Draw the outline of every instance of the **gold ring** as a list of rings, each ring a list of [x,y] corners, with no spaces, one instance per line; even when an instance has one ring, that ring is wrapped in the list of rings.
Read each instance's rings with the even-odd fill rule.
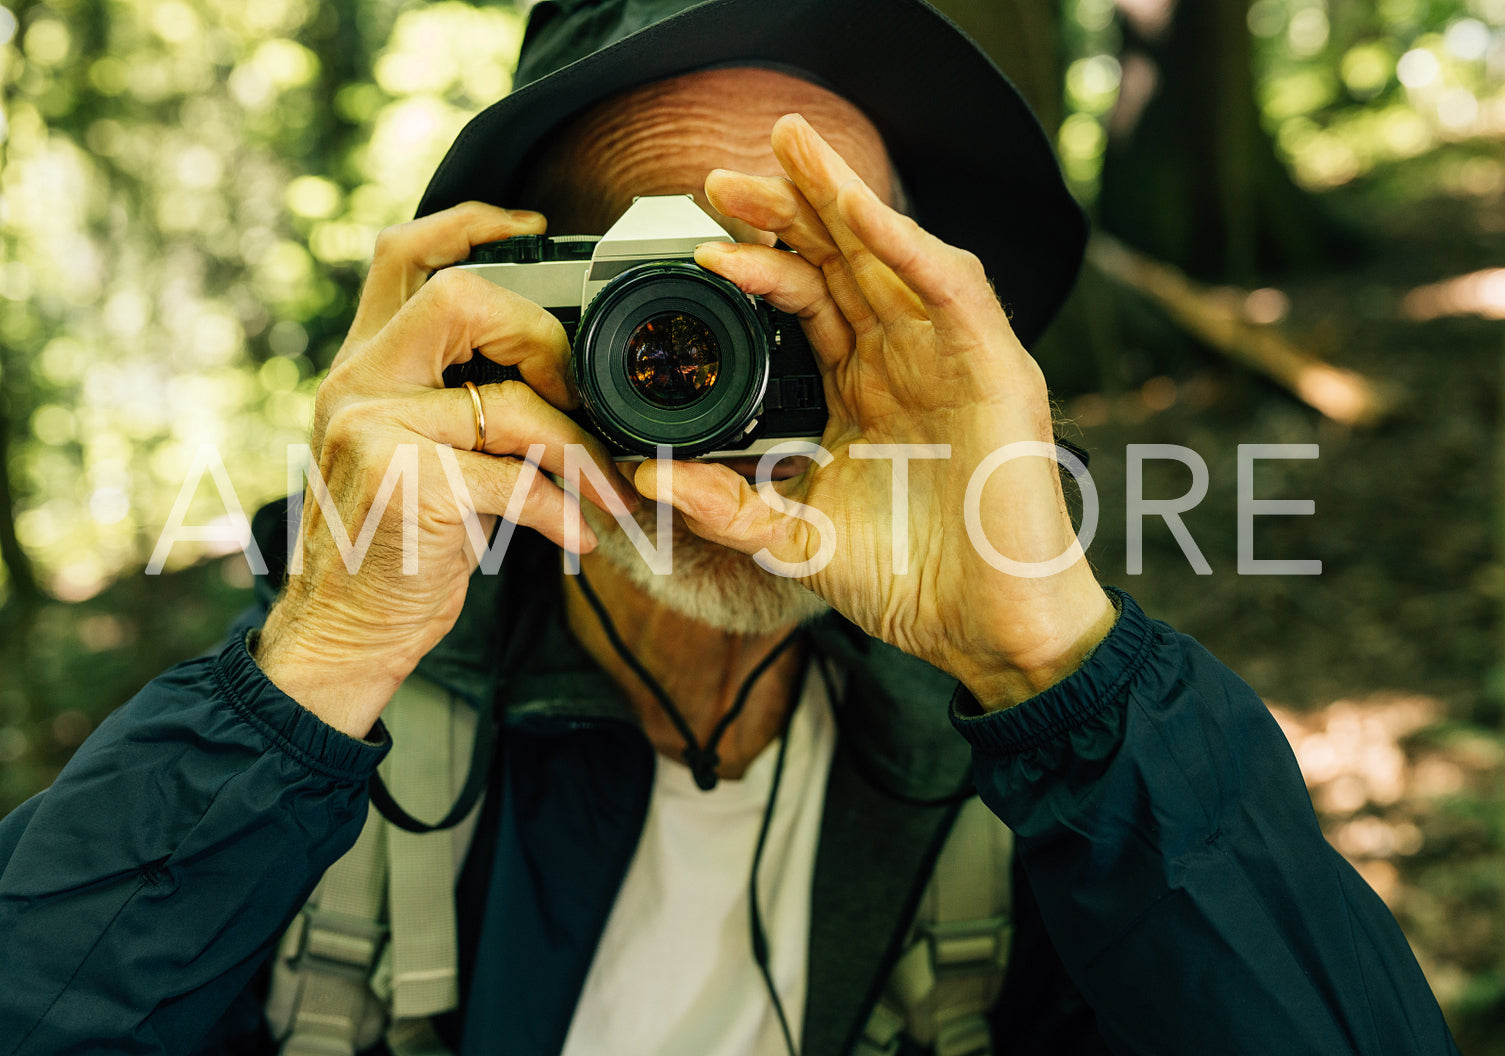
[[[463,384],[468,391],[473,405],[476,438],[473,450],[484,450],[486,435],[486,424],[483,404],[476,385],[472,382],[467,380]]]

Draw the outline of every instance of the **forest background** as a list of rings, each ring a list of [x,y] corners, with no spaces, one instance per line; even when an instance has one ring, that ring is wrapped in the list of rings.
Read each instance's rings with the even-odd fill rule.
[[[1327,833],[1396,911],[1467,1053],[1505,1055],[1505,669],[1500,663],[1505,582],[1500,420],[1505,323],[1505,0],[942,0],[1031,97],[1097,230],[1086,271],[1060,322],[1035,351],[1091,462],[1103,512],[1091,553],[1102,579],[1128,587],[1148,610],[1197,636],[1259,689],[1290,737]],[[0,28],[0,814],[46,785],[97,723],[159,671],[212,645],[247,599],[250,571],[234,547],[178,544],[160,577],[143,573],[200,444],[217,444],[246,512],[286,491],[286,446],[303,441],[317,379],[343,336],[378,229],[409,217],[432,169],[464,119],[507,91],[526,6],[406,0],[6,0]],[[1145,522],[1142,572],[1125,549],[1126,444],[1184,444],[1208,465],[1206,497],[1183,518],[1211,572],[1202,576],[1163,521]],[[1311,516],[1256,518],[1256,557],[1323,562],[1320,576],[1238,575],[1238,445],[1318,444],[1318,459],[1260,462],[1251,480],[1259,499],[1313,499]],[[1145,465],[1143,494],[1173,500],[1195,484],[1187,466],[1163,459]],[[188,524],[227,523],[224,502],[207,476],[189,506]]]

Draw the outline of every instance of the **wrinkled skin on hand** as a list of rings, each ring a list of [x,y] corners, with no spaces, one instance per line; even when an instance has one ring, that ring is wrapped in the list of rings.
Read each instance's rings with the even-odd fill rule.
[[[992,548],[1016,562],[1045,562],[1067,553],[1062,570],[1046,576],[1020,576],[996,568],[968,536],[962,511],[972,475],[990,454],[1016,441],[1053,442],[1048,397],[1040,369],[1017,340],[976,256],[937,240],[879,199],[801,117],[790,115],[774,126],[773,146],[786,178],[713,171],[705,187],[719,212],[777,236],[793,253],[757,244],[701,246],[697,262],[802,319],[822,371],[830,419],[821,444],[834,458],[776,486],[779,493],[826,515],[834,529],[834,556],[803,581],[864,630],[959,677],[988,709],[1015,704],[1067,675],[1111,628],[1114,613],[1078,547],[1053,459],[1023,456],[1001,464],[982,487],[978,518]],[[797,565],[821,554],[822,532],[809,521],[772,508],[745,479],[722,465],[675,462],[672,499],[694,532],[730,547]],[[951,457],[909,462],[908,572],[893,573],[892,460],[852,457],[854,444],[948,445]],[[664,467],[648,461],[636,473],[639,491],[656,498]]]
[[[567,381],[568,343],[560,323],[540,306],[462,270],[439,270],[468,257],[474,245],[545,229],[543,216],[468,203],[382,232],[352,328],[317,395],[311,450],[327,492],[322,503],[312,476],[287,586],[270,611],[256,647],[256,660],[273,682],[327,722],[354,736],[366,735],[399,684],[458,618],[478,556],[473,537],[486,539],[501,514],[564,545],[570,524],[585,551],[594,548],[595,537],[572,500],[538,468],[562,473],[566,444],[582,445],[618,492],[584,486],[587,498],[612,513],[638,501],[600,443],[564,413],[578,402]],[[443,388],[443,368],[469,359],[473,352],[520,369],[524,380],[479,387],[486,425],[484,450],[476,450],[477,421],[469,391]],[[364,558],[341,551],[360,535],[394,468],[411,470],[373,526]]]

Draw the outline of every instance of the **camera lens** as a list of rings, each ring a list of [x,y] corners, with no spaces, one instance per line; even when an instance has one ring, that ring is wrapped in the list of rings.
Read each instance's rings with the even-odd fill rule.
[[[688,261],[661,260],[632,265],[612,277],[584,310],[573,343],[573,369],[585,410],[606,441],[629,452],[653,456],[661,445],[671,448],[677,457],[693,457],[736,441],[754,425],[767,387],[770,365],[770,333],[748,297],[729,281]]]
[[[660,408],[679,408],[697,400],[715,384],[721,368],[720,345],[713,333],[701,319],[684,312],[662,312],[643,322],[633,332],[626,342],[626,366],[631,383],[644,398]]]

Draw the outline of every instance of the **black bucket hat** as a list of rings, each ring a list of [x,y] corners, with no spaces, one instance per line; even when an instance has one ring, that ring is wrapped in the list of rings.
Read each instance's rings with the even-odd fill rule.
[[[488,107],[464,127],[430,182],[417,211],[420,217],[472,198],[514,208],[531,152],[577,113],[617,93],[698,69],[743,64],[783,69],[834,90],[865,112],[883,136],[918,221],[937,236],[980,256],[1021,338],[1028,346],[1041,334],[1074,283],[1086,243],[1086,219],[1064,185],[1050,142],[1019,93],[985,54],[951,20],[919,0],[546,0],[532,10],[511,95]]]

